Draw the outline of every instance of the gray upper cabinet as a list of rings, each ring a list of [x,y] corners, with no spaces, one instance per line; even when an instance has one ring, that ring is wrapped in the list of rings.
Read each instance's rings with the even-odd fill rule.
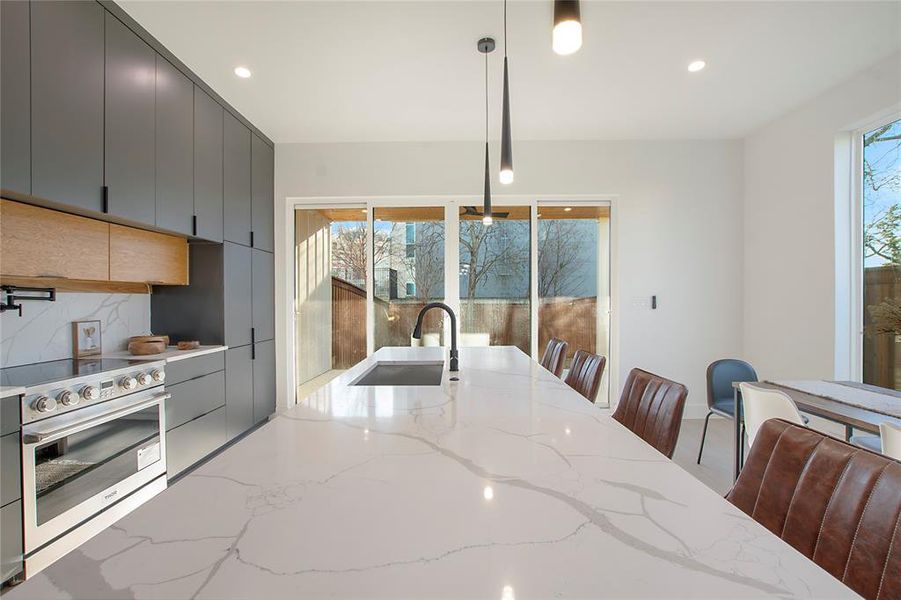
[[[254,411],[254,422],[260,422],[276,411],[275,348],[275,342],[272,340],[255,344],[253,365]]]
[[[270,340],[274,338],[274,267],[273,254],[260,250],[254,249],[252,261],[253,317],[254,339],[258,341]]]
[[[196,218],[196,237],[220,243],[223,238],[223,108],[200,88],[194,85],[194,214]]]
[[[156,225],[161,228],[186,235],[192,235],[192,220],[194,212],[193,133],[194,110],[193,105],[193,82],[161,56],[156,55]]]
[[[251,215],[251,131],[227,111],[224,111],[224,146],[223,151],[224,173],[224,239],[239,244],[250,245]]]
[[[254,134],[252,138],[252,217],[253,247],[273,252],[274,220],[274,150],[260,138]]]
[[[0,159],[0,188],[25,194],[31,193],[30,100],[30,77],[29,2],[1,2],[0,7],[0,81]]]
[[[104,9],[95,1],[44,1],[31,3],[31,76],[32,194],[43,198],[95,211],[102,211],[104,112]]]
[[[223,286],[224,344],[233,347],[241,346],[251,343],[252,314],[252,278],[251,274],[252,252],[250,248],[225,241],[223,245],[223,269],[224,279]]]
[[[105,36],[106,41],[105,84],[105,180],[108,195],[107,210],[111,215],[149,225],[156,223],[155,198],[155,108],[156,52],[113,15],[106,13]]]

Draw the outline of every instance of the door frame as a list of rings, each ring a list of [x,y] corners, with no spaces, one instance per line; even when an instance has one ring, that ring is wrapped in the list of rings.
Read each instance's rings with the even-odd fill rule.
[[[297,403],[295,319],[295,225],[294,214],[296,210],[307,209],[348,208],[366,209],[367,233],[367,248],[372,247],[374,209],[381,207],[397,208],[423,206],[443,206],[445,211],[445,301],[458,315],[460,310],[459,293],[459,278],[452,275],[459,272],[459,207],[463,205],[482,205],[482,195],[464,194],[449,195],[383,196],[331,196],[287,197],[285,203],[285,248],[283,274],[286,283],[283,298],[277,298],[276,307],[283,314],[289,339],[285,344],[285,372],[282,376],[287,391],[286,406],[290,407]],[[537,253],[538,234],[537,221],[538,205],[563,205],[608,206],[610,210],[609,225],[609,252],[608,263],[610,299],[609,316],[608,383],[608,399],[612,399],[619,388],[618,361],[620,344],[619,333],[618,204],[619,196],[610,194],[578,195],[566,194],[504,194],[492,196],[493,206],[530,206],[530,341],[532,357],[538,357],[538,312]],[[374,353],[374,305],[373,266],[371,258],[366,265],[367,289],[367,357]],[[450,319],[445,318],[446,334]]]

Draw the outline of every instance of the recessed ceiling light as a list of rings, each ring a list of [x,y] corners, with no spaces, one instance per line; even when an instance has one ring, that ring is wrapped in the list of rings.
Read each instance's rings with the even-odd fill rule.
[[[688,66],[688,72],[696,72],[700,71],[706,67],[706,62],[702,60],[698,60],[691,62]]]
[[[492,500],[494,496],[494,494],[493,490],[491,486],[486,486],[483,490],[483,496],[485,500]]]
[[[235,75],[241,78],[251,78],[251,71],[247,67],[241,66],[237,66],[234,70]]]
[[[362,214],[363,213],[367,213],[367,209],[361,209]]]
[[[572,209],[571,207],[565,207],[564,210],[565,212],[569,212],[573,210]]]

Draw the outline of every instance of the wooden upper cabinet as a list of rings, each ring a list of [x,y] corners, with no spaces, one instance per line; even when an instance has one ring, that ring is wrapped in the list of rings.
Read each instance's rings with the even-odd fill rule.
[[[31,30],[31,166],[32,194],[40,198],[98,212],[102,211],[104,135],[104,27],[105,9],[96,1],[30,1]]]
[[[117,225],[111,223],[109,231],[110,279],[114,281],[138,281],[153,284],[188,285],[188,245],[186,239],[174,236]]]
[[[109,233],[110,224],[103,222],[7,200],[0,200],[0,274],[9,276],[108,281],[110,272]]]
[[[0,276],[6,280],[16,279],[19,285],[40,285],[43,280],[46,286],[87,291],[116,291],[116,284],[143,284],[136,291],[147,291],[146,284],[188,285],[188,244],[185,238],[133,228],[3,199],[0,203]],[[84,282],[77,288],[72,288],[68,282]]]
[[[154,225],[156,220],[155,207],[155,102],[156,52],[113,15],[106,13],[105,34],[105,180],[108,198],[107,211],[112,215],[147,225]]]

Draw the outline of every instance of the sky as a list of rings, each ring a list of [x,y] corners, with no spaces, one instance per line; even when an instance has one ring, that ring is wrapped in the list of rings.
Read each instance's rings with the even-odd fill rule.
[[[876,174],[874,179],[878,180],[893,173],[901,173],[901,139],[874,143],[864,149],[864,158],[871,166]],[[864,206],[863,217],[865,226],[877,219],[892,205],[901,204],[901,186],[890,186],[886,185],[876,192],[868,186],[864,188]],[[879,266],[888,262],[880,257],[874,256],[865,259],[865,267]],[[901,135],[901,119],[893,123],[892,127],[883,137]]]

